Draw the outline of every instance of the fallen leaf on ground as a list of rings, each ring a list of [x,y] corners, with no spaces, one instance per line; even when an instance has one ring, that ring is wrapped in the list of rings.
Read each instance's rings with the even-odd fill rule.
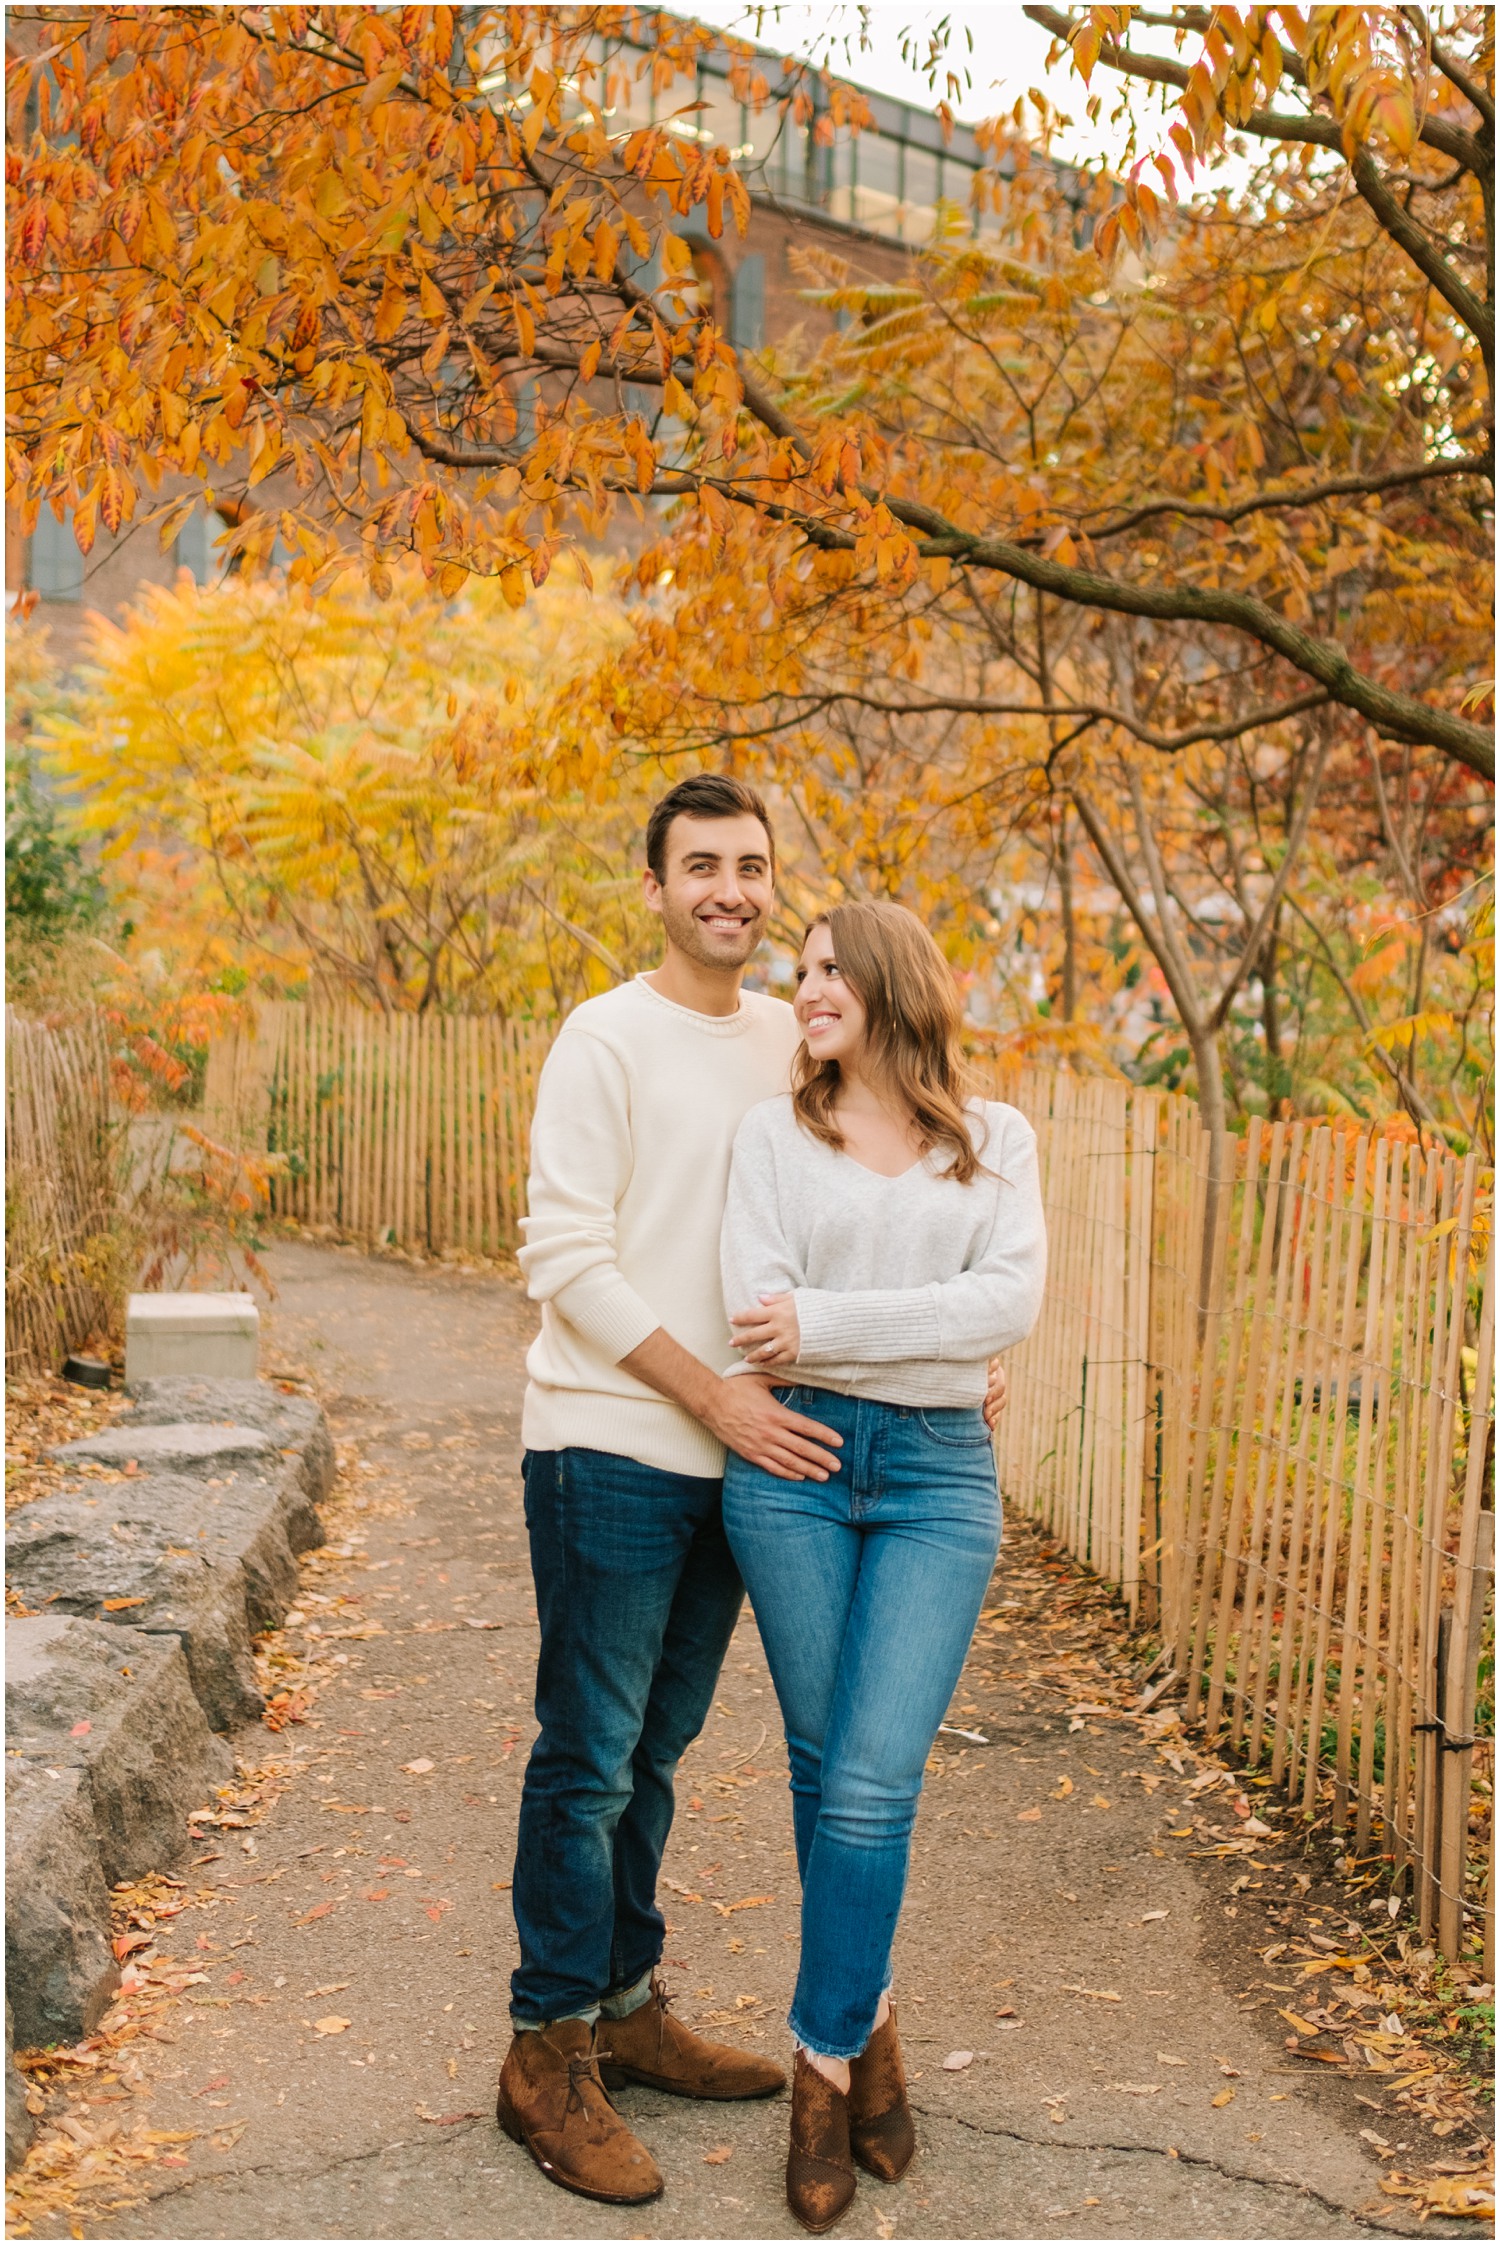
[[[141,1597],[105,1599],[102,1603],[102,1610],[108,1612],[118,1612],[142,1606],[147,1602]]]
[[[1163,2085],[1159,2083],[1145,2084],[1112,2083],[1111,2087],[1118,2092],[1135,2096],[1146,2096],[1159,2093]]]
[[[1225,2107],[1234,2101],[1236,2093],[1232,2086],[1220,2090],[1211,2100],[1211,2106],[1216,2109]]]
[[[435,1767],[434,1762],[428,1758],[420,1758],[401,1765],[404,1772],[411,1774],[427,1774]]]
[[[304,2000],[313,2000],[346,1990],[352,1983],[346,1982],[321,1985],[304,1992]]]
[[[765,1894],[747,1898],[728,1904],[713,1902],[713,1908],[722,1916],[727,1917],[739,1911],[753,1908],[772,1903],[775,1899],[773,1895]]]
[[[1075,1984],[1064,1984],[1064,1992],[1072,1992],[1091,1999],[1115,2003],[1122,2000],[1118,1992],[1098,1990]]]
[[[1161,2064],[1173,2067],[1185,2067],[1189,2062],[1181,2058],[1158,2052],[1156,2061]]]
[[[1170,1913],[1166,1908],[1144,1912],[1141,1924],[1147,1924],[1167,1919]]]
[[[90,1734],[92,1726],[90,1720],[81,1720],[72,1727],[69,1735],[74,1738]]]
[[[943,2070],[959,2071],[967,2068],[973,2063],[974,2053],[968,2050],[954,2050],[943,2061]]]
[[[1380,2188],[1388,2194],[1413,2200],[1421,2217],[1433,2213],[1450,2218],[1493,2221],[1495,2210],[1493,2171],[1482,2171],[1470,2177],[1438,2175],[1416,2180],[1397,2174],[1382,2178]]]
[[[733,2147],[729,2145],[720,2145],[703,2156],[703,2164],[717,2165],[724,2164],[732,2157]]]
[[[1074,1790],[1073,1782],[1070,1777],[1065,1775],[1060,1778],[1052,1797],[1059,1800],[1068,1797]]]
[[[329,2015],[314,2022],[314,2029],[318,2034],[330,2036],[340,2034],[348,2029],[351,2023],[348,2019],[337,2015]]]
[[[336,1905],[330,1900],[316,1905],[304,1914],[292,1921],[294,1926],[304,1926],[328,1915]]]
[[[486,2112],[479,2110],[458,2111],[440,2114],[430,2112],[420,2105],[415,2108],[418,2118],[429,2125],[448,2126],[469,2120],[489,2117]]]
[[[1017,1821],[1030,1822],[1041,1821],[1042,1811],[1040,1807],[1034,1807],[1018,1813]]]

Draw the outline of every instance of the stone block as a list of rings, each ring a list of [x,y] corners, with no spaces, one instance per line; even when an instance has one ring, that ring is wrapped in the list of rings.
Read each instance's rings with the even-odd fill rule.
[[[315,1507],[332,1489],[336,1468],[334,1446],[324,1411],[313,1399],[285,1391],[267,1380],[210,1380],[176,1376],[140,1380],[129,1387],[135,1403],[129,1416],[115,1422],[116,1427],[193,1423],[220,1423],[255,1428],[267,1434],[281,1452],[297,1454],[305,1493]],[[311,1523],[315,1541],[322,1533],[315,1519]]]
[[[119,1981],[109,1937],[109,1904],[84,1772],[11,1760],[7,1764],[5,1834],[6,1882],[6,1995],[13,2014],[15,2038],[22,2048],[77,2041],[99,2022]]]
[[[133,1294],[128,1298],[126,1326],[126,1383],[168,1375],[194,1375],[206,1378],[254,1379],[258,1366],[259,1312],[249,1294],[183,1293]]]
[[[246,1491],[273,1489],[280,1528],[290,1553],[314,1547],[321,1539],[321,1524],[306,1494],[299,1453],[284,1454],[270,1435],[255,1427],[198,1422],[141,1424],[130,1419],[53,1450],[50,1455],[66,1465],[98,1464],[121,1471],[135,1467],[147,1476],[197,1480],[206,1491],[239,1492],[213,1499],[215,1508],[260,1500],[246,1497]],[[295,1573],[286,1584],[288,1596],[295,1594]],[[256,1621],[255,1627],[272,1626],[271,1621]]]
[[[89,1789],[103,1875],[109,1886],[176,1865],[191,1847],[187,1816],[233,1776],[233,1757],[224,1742],[213,1734],[194,1694],[182,1645],[171,1638],[51,1612],[32,1617],[7,1619],[5,1626],[6,1744],[8,1757],[81,1771]]]
[[[8,1543],[8,1580],[26,1607],[177,1638],[185,1655],[192,1688],[211,1726],[220,1730],[258,1715],[264,1703],[255,1683],[250,1641],[253,1627],[270,1627],[286,1609],[296,1585],[296,1567],[277,1516],[276,1490],[262,1487],[258,1515],[231,1488],[213,1489],[182,1477],[113,1483],[95,1495],[64,1493],[39,1500],[12,1515]]]
[[[34,2122],[26,2102],[26,2086],[13,2058],[14,2038],[12,2009],[8,2000],[5,2007],[6,2057],[6,2139],[5,2170],[8,2175],[22,2164],[34,2136]]]

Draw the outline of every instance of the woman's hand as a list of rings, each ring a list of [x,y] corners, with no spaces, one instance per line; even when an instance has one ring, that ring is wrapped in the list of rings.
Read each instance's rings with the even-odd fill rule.
[[[760,1308],[733,1314],[731,1321],[734,1330],[734,1346],[744,1354],[746,1362],[760,1369],[796,1364],[800,1349],[800,1333],[793,1294],[762,1295]]]
[[[989,1361],[986,1393],[983,1405],[983,1416],[992,1435],[1008,1401],[1008,1381],[1003,1359],[997,1356]]]

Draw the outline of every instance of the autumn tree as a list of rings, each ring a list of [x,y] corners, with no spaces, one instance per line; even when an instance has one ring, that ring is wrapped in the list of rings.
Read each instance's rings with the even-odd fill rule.
[[[1069,271],[1025,271],[1021,293],[1110,310],[1122,245],[1152,260],[1185,228],[1217,283],[1247,263],[1241,295],[1175,299],[1186,364],[1149,367],[1151,344],[1095,366],[1093,471],[1008,459],[976,489],[936,416],[892,433],[863,397],[743,366],[693,290],[681,221],[701,207],[711,233],[744,220],[747,190],[729,151],[675,138],[666,121],[613,129],[605,111],[629,106],[633,39],[663,103],[715,34],[636,9],[46,8],[12,10],[10,476],[23,510],[71,507],[81,541],[132,516],[164,469],[251,500],[231,544],[249,562],[282,540],[294,580],[317,584],[355,557],[377,591],[408,552],[450,593],[471,573],[494,575],[517,601],[569,538],[601,536],[619,506],[676,496],[720,531],[742,510],[756,523],[758,574],[774,588],[800,553],[845,555],[859,577],[901,593],[925,560],[1062,605],[1221,635],[1265,706],[1331,704],[1379,733],[1492,774],[1492,734],[1463,704],[1477,681],[1422,632],[1415,542],[1463,567],[1485,535],[1477,512],[1489,470],[1492,52],[1485,9],[1043,9],[1083,70],[1164,87],[1182,161],[1209,167],[1228,135],[1251,134],[1270,151],[1252,196],[1163,212],[1175,174],[1163,147],[1075,194]],[[1406,552],[1411,599],[1391,594],[1385,638],[1350,633],[1349,586]],[[734,84],[752,104],[796,117],[808,87],[733,49]],[[1011,201],[1030,150],[1015,126],[995,130],[985,218]],[[936,291],[971,326],[992,294],[981,252]],[[1177,35],[1178,60],[1131,45],[1135,24]],[[826,117],[859,123],[858,99],[832,87]],[[1135,433],[1142,367],[1154,393]],[[1116,454],[1106,422],[1134,439]]]
[[[70,707],[45,732],[45,761],[79,834],[93,839],[109,886],[137,923],[139,947],[194,927],[260,988],[351,996],[382,1011],[459,1009],[551,1014],[645,963],[635,846],[644,815],[644,779],[599,763],[567,715],[568,683],[587,664],[604,669],[625,633],[617,605],[584,592],[567,563],[524,618],[486,581],[436,608],[417,569],[406,564],[383,603],[355,583],[308,598],[274,582],[157,589],[120,626],[96,619],[92,658]]]

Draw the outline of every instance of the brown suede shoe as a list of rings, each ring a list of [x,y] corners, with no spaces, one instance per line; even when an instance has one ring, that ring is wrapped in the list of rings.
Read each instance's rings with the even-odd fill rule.
[[[624,2018],[599,2020],[598,2036],[601,2079],[610,2089],[634,2082],[676,2095],[709,2100],[730,2100],[770,2096],[787,2085],[784,2070],[772,2061],[700,2037],[669,2012],[669,1997],[659,1978],[653,1975],[650,1997]]]
[[[798,2221],[813,2234],[829,2229],[850,2206],[857,2190],[851,2155],[848,2099],[809,2060],[801,2049],[796,2052],[786,2188],[788,2206]]]
[[[621,2120],[606,2094],[598,2072],[592,2027],[583,2020],[567,2019],[541,2030],[516,2032],[502,2068],[497,2104],[498,2123],[513,2141],[524,2145],[548,2179],[586,2198],[631,2205],[655,2198],[664,2188],[663,2177],[648,2152]]]
[[[885,2182],[896,2182],[908,2167],[916,2149],[916,2137],[908,2100],[894,2006],[883,2024],[874,2031],[863,2053],[851,2062],[849,2100],[850,2137],[853,2159],[870,2174]]]

